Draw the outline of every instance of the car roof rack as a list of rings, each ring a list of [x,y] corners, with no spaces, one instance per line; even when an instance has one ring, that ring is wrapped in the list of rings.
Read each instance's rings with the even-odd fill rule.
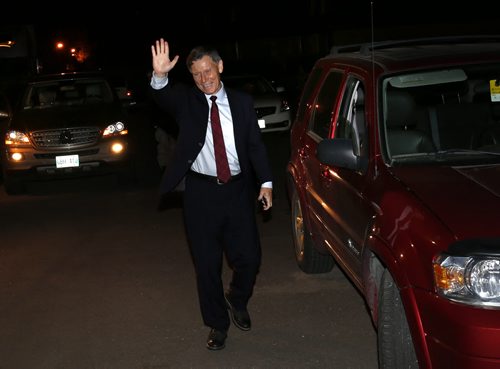
[[[465,42],[500,42],[500,35],[464,35],[460,36],[453,36],[435,37],[419,38],[396,40],[389,40],[370,43],[371,42],[334,46],[330,50],[330,56],[345,53],[358,52],[362,54],[367,54],[374,50],[394,47],[403,46],[407,46],[429,44],[438,44],[447,43],[449,44]]]

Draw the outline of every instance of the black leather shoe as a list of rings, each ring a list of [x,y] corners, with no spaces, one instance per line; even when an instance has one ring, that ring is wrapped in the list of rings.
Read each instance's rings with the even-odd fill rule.
[[[210,350],[220,350],[224,348],[225,346],[225,341],[227,337],[227,333],[228,332],[219,330],[212,328],[208,336],[207,341],[207,348]]]
[[[251,329],[251,320],[249,314],[247,310],[241,310],[239,311],[235,309],[230,300],[227,294],[225,294],[226,305],[230,311],[232,320],[235,326],[244,331],[247,331]]]

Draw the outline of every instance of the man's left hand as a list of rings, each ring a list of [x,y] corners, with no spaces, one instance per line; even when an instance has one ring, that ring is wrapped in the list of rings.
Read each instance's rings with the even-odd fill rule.
[[[272,206],[272,188],[261,188],[259,194],[258,201],[261,201],[263,210],[267,210],[271,208]]]

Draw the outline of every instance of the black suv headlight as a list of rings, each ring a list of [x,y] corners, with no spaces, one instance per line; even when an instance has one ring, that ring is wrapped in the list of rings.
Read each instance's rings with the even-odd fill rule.
[[[472,305],[483,306],[500,307],[500,255],[475,255],[459,256],[446,254],[442,254],[434,259],[433,264],[434,276],[437,292],[444,297],[454,301]]]
[[[103,136],[104,138],[108,137],[125,135],[128,134],[128,130],[126,128],[124,123],[119,121],[113,124],[108,125],[104,131],[103,132]]]
[[[6,146],[28,146],[30,145],[30,141],[28,136],[23,132],[14,130],[10,130],[5,133],[5,136],[4,141]]]

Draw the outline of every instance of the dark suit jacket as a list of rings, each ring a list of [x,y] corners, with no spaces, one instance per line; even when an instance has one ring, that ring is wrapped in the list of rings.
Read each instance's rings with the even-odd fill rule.
[[[204,94],[195,86],[179,85],[172,85],[170,80],[168,85],[159,90],[151,88],[154,99],[159,106],[172,114],[179,127],[179,133],[172,163],[163,176],[160,186],[160,193],[163,194],[174,189],[186,174],[204,145],[209,115],[209,106]],[[260,129],[257,122],[257,118],[251,96],[241,91],[226,88],[227,95],[232,115],[236,148],[242,174],[248,180],[255,180],[258,187],[263,183],[272,180],[272,174],[266,147],[262,140]]]

